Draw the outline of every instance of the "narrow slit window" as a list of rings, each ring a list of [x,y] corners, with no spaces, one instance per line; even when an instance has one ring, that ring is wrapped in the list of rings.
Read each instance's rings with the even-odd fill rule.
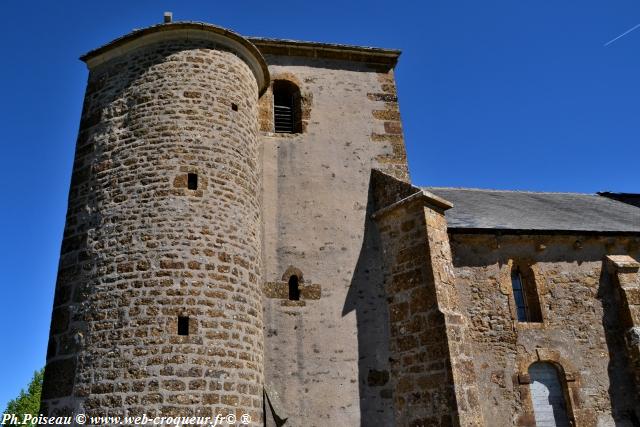
[[[301,133],[301,101],[300,90],[294,83],[284,80],[276,80],[273,84],[274,108],[274,129],[276,133]]]
[[[520,269],[516,267],[512,271],[511,277],[513,294],[518,322],[541,322],[542,320],[540,305],[536,287],[530,278],[531,274],[523,275]]]
[[[185,316],[179,316],[178,319],[178,335],[185,336],[189,335],[189,317]]]
[[[528,317],[528,309],[524,292],[521,274],[517,269],[512,272],[512,281],[513,293],[517,314],[518,321],[522,322],[527,321]]]
[[[194,173],[189,173],[188,175],[188,179],[187,186],[189,190],[197,190],[198,184],[198,175]]]
[[[289,279],[288,285],[289,287],[289,300],[296,301],[300,300],[300,295],[299,280],[297,275],[292,275]]]

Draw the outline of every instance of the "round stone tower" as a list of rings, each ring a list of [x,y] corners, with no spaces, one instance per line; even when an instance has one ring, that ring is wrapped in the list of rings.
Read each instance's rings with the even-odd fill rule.
[[[49,415],[79,413],[107,416],[205,416],[250,414],[253,424],[261,424],[263,376],[263,328],[261,293],[261,181],[258,132],[258,98],[270,82],[264,58],[253,44],[237,34],[209,24],[169,23],[135,31],[83,56],[90,71],[77,144],[52,319],[42,400],[42,412]]]

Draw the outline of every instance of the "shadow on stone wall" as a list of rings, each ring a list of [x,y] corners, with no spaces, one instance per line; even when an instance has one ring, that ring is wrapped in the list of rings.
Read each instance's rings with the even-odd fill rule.
[[[359,397],[360,401],[361,426],[383,425],[394,425],[392,392],[389,361],[389,329],[387,301],[383,282],[382,259],[383,255],[377,230],[371,215],[373,211],[373,200],[372,191],[370,186],[365,219],[363,243],[342,312],[343,316],[355,310],[357,320]]]
[[[603,311],[602,323],[605,334],[609,358],[608,370],[609,380],[609,387],[608,392],[612,407],[612,414],[617,426],[627,426],[640,427],[640,420],[638,416],[638,407],[634,411],[633,395],[634,386],[627,355],[624,336],[625,332],[619,319],[620,303],[619,293],[615,287],[616,283],[603,265],[601,272],[598,291],[598,298],[602,301]],[[637,402],[635,406],[639,406]]]

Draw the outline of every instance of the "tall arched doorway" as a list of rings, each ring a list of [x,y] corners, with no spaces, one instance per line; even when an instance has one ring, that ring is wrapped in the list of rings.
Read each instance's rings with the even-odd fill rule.
[[[530,385],[531,397],[534,411],[536,427],[570,427],[563,385],[558,375],[558,371],[552,363],[536,362],[529,367]]]

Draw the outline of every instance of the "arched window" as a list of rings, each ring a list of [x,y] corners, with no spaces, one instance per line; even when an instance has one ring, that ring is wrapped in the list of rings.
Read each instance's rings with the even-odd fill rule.
[[[528,270],[525,275],[517,266],[512,269],[511,276],[513,294],[516,310],[517,318],[519,322],[542,322],[542,317],[538,295],[532,272]]]
[[[563,384],[560,379],[556,368],[553,364],[544,362],[536,362],[531,365],[528,371],[530,379],[530,390],[535,419],[536,426],[563,427],[568,427],[570,426]]]
[[[274,115],[274,129],[276,133],[299,133],[302,131],[301,112],[301,97],[299,88],[292,82],[285,80],[274,80],[273,85]]]
[[[297,275],[291,275],[288,282],[289,290],[289,300],[297,301],[300,299],[300,295],[299,280]]]

